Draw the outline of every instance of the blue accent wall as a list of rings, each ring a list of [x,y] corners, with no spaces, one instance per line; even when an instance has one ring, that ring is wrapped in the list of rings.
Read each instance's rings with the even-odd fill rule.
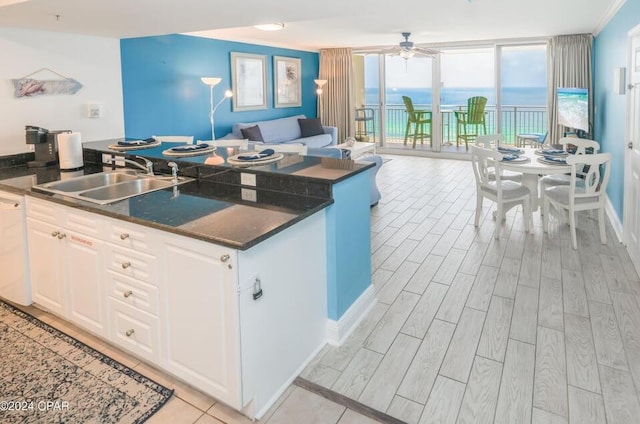
[[[326,209],[328,275],[327,298],[328,318],[337,321],[371,284],[370,200],[370,174],[373,170],[368,170],[332,186],[332,192],[335,203]]]
[[[624,191],[624,158],[626,146],[625,134],[627,118],[626,113],[626,95],[617,95],[613,93],[613,84],[614,68],[627,67],[627,32],[640,23],[640,0],[628,0],[595,38],[594,43],[594,104],[595,108],[594,121],[594,139],[600,142],[602,151],[612,153],[612,164],[611,177],[607,192],[616,213],[622,223],[623,213]]]
[[[251,122],[302,114],[311,117],[316,117],[316,99],[314,79],[318,76],[320,56],[316,53],[175,34],[171,35],[125,39],[121,40],[121,54],[125,133],[127,137],[145,138],[155,135],[193,135],[197,141],[211,139],[209,116],[210,100],[209,87],[199,80],[203,76],[223,78],[222,82],[214,87],[214,105],[223,97],[225,90],[231,89],[230,52],[237,52],[266,55],[267,65],[267,109],[241,112],[233,112],[230,98],[218,107],[215,116],[216,139],[231,132],[232,125],[237,122]],[[301,81],[302,107],[274,108],[273,56],[300,58],[302,63]]]

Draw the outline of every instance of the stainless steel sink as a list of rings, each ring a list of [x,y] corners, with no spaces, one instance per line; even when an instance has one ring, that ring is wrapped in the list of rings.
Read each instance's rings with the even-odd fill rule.
[[[173,177],[138,174],[130,170],[100,173],[77,177],[67,180],[58,181],[35,186],[34,189],[104,205],[140,195],[185,183],[194,180],[190,178],[178,177],[177,182]]]
[[[48,189],[55,190],[62,192],[78,192],[114,184],[126,181],[130,181],[140,179],[134,172],[107,172],[103,173],[99,173],[81,176],[66,180],[57,181],[41,185],[40,187]]]
[[[157,179],[151,178],[144,178],[105,186],[101,188],[93,189],[79,194],[80,197],[102,202],[103,201],[113,202],[134,196],[173,186],[174,184],[172,180]]]

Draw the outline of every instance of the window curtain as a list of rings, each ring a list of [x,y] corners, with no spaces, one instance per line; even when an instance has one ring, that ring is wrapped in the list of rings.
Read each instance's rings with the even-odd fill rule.
[[[553,37],[548,44],[548,119],[549,135],[548,140],[553,144],[557,144],[560,138],[564,135],[565,127],[558,124],[557,113],[557,87],[572,88],[587,88],[589,100],[589,126],[593,121],[593,98],[592,75],[592,48],[593,38],[591,34],[578,34],[576,35],[566,35]],[[589,133],[593,132],[591,127]]]
[[[352,50],[348,48],[340,48],[338,49],[320,49],[320,60],[319,79],[327,80],[327,84],[323,88],[323,93],[318,96],[318,115],[324,125],[338,127],[338,143],[340,143],[347,137],[354,136],[354,116],[352,86]]]

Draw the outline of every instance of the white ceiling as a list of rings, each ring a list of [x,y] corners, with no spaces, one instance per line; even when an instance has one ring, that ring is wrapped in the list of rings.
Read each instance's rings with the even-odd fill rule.
[[[0,25],[100,36],[123,38],[179,33],[194,33],[193,35],[310,50],[326,47],[356,47],[398,44],[402,39],[400,33],[404,31],[412,32],[411,40],[417,43],[436,44],[466,41],[540,37],[555,35],[594,32],[603,22],[624,0],[469,0],[329,0],[317,1],[295,0],[0,0]],[[285,22],[285,29],[277,32],[267,32],[254,29],[252,24]]]

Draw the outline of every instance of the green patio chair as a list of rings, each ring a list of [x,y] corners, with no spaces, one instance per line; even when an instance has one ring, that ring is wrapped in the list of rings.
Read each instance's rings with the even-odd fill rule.
[[[479,134],[479,126],[483,129],[483,134],[487,134],[485,118],[485,108],[487,101],[487,97],[478,96],[468,98],[466,111],[455,111],[457,136],[456,141],[456,146],[459,146],[460,141],[464,141],[467,152],[468,150],[468,144],[469,140],[474,141]]]
[[[431,124],[432,126],[432,112],[425,110],[414,110],[412,99],[406,96],[402,96],[406,108],[407,116],[407,121],[404,142],[405,146],[409,137],[413,137],[413,148],[415,149],[418,137],[423,145],[424,143],[424,138],[428,137],[432,148]],[[426,125],[429,128],[425,129]]]

